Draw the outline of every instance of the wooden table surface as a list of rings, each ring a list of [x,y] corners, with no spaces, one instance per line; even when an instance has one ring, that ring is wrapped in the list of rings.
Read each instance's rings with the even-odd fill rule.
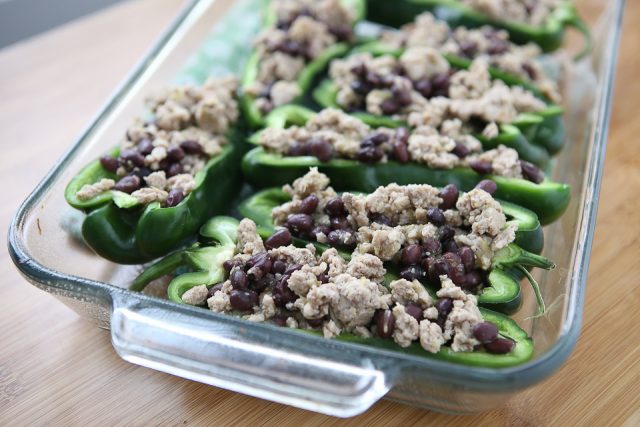
[[[640,425],[640,300],[640,142],[640,81],[637,76],[640,71],[640,1],[628,1],[617,79],[613,116],[587,291],[582,334],[572,357],[552,378],[518,395],[501,409],[471,417],[454,417],[383,401],[364,414],[346,422],[362,424],[523,425]],[[340,423],[344,421],[245,396],[163,374],[121,361],[112,348],[109,334],[86,322],[51,296],[27,284],[14,267],[5,250],[0,256],[0,425],[155,425],[288,424],[307,425]],[[181,0],[141,0],[127,2],[0,52],[0,227],[4,232],[20,202],[73,141],[110,94],[182,5]]]

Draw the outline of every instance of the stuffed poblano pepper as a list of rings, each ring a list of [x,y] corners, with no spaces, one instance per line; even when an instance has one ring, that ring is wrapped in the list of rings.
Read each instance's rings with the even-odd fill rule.
[[[211,79],[200,87],[177,87],[169,89],[148,100],[148,116],[135,121],[127,130],[126,134],[119,146],[84,168],[70,181],[64,194],[68,204],[87,213],[82,226],[82,235],[87,244],[100,255],[112,261],[126,264],[141,263],[166,254],[190,241],[201,225],[212,215],[226,211],[230,202],[237,193],[240,181],[239,164],[244,151],[245,137],[239,119],[239,112],[236,98],[237,82],[234,78]]]
[[[530,2],[515,0],[392,0],[368,0],[368,19],[387,25],[398,26],[411,22],[418,15],[424,12],[431,12],[439,19],[447,21],[451,26],[480,27],[487,25],[508,31],[513,41],[520,44],[535,43],[545,52],[553,51],[562,46],[566,27],[573,27],[584,36],[584,48],[577,54],[576,58],[583,58],[591,49],[592,38],[588,27],[578,14],[576,9],[570,0],[542,0]]]
[[[496,145],[495,139],[502,139],[502,143],[516,149],[523,159],[544,167],[549,159],[548,145],[558,151],[557,142],[546,143],[538,137],[538,126],[545,121],[554,125],[559,133],[560,145],[564,138],[561,118],[562,108],[548,103],[523,86],[510,86],[502,80],[491,77],[489,64],[482,58],[475,58],[466,69],[449,62],[443,54],[432,47],[420,46],[397,50],[384,50],[378,43],[364,46],[361,51],[331,62],[329,77],[314,90],[314,98],[322,107],[337,107],[353,113],[372,125],[408,125],[412,127],[427,125],[438,127],[445,121],[457,119],[461,122],[464,132],[472,133],[487,146]],[[532,138],[531,142],[526,138],[523,131]]]
[[[542,247],[542,233],[535,214],[527,210],[495,199],[483,189],[476,189],[460,195],[455,186],[450,185],[440,190],[426,184],[401,186],[394,183],[377,189],[370,194],[338,193],[330,186],[328,177],[314,168],[303,177],[284,187],[284,191],[273,189],[260,192],[241,204],[240,211],[242,215],[253,220],[267,230],[285,226],[296,238],[359,253],[371,253],[385,262],[391,263],[402,278],[422,281],[436,289],[440,287],[440,276],[445,275],[467,291],[477,294],[479,304],[501,311],[513,312],[520,306],[520,285],[508,271],[520,271],[530,278],[524,267],[552,268],[553,264],[545,258],[528,250],[540,251]],[[533,288],[539,296],[536,281],[532,280]]]
[[[454,68],[468,68],[474,59],[479,58],[489,63],[489,72],[492,78],[501,80],[511,86],[521,86],[534,93],[555,105],[533,114],[523,115],[516,124],[530,142],[542,145],[553,155],[562,148],[565,136],[560,104],[562,100],[556,81],[550,75],[559,65],[553,66],[550,58],[542,58],[540,48],[532,43],[521,46],[511,42],[506,31],[487,26],[477,29],[469,29],[462,27],[451,29],[445,21],[435,19],[432,14],[426,12],[416,17],[413,22],[397,30],[383,30],[377,40],[357,47],[356,52],[368,52],[376,55],[389,54],[399,57],[406,49],[430,47],[442,53]]]
[[[520,159],[517,151],[501,144],[486,150],[477,138],[461,132],[460,120],[446,120],[439,129],[425,124],[410,131],[406,128],[371,127],[358,118],[335,109],[325,109],[318,113],[296,106],[287,106],[272,112],[267,119],[267,128],[251,137],[250,141],[261,146],[245,154],[242,166],[245,179],[256,188],[280,186],[290,182],[306,173],[309,167],[316,167],[331,178],[334,186],[338,191],[349,190],[371,192],[379,186],[396,182],[401,185],[427,183],[436,186],[454,184],[462,191],[471,190],[477,185],[489,186],[498,198],[530,209],[536,213],[543,224],[551,223],[565,211],[570,199],[569,186],[551,181],[533,164]]]
[[[509,317],[477,306],[477,299],[443,275],[443,286],[432,295],[417,281],[402,279],[386,271],[382,261],[372,254],[355,254],[346,259],[333,247],[320,252],[312,245],[303,248],[292,245],[292,234],[285,228],[263,239],[254,222],[248,219],[238,220],[226,217],[215,217],[201,229],[201,242],[188,249],[173,254],[151,266],[136,279],[130,288],[141,291],[153,280],[163,277],[173,277],[168,288],[168,298],[177,302],[205,307],[215,312],[238,316],[253,322],[268,322],[279,326],[293,328],[330,338],[464,364],[491,367],[505,367],[527,362],[533,355],[533,343],[526,333]]]
[[[304,96],[316,76],[325,69],[331,59],[345,54],[354,40],[353,29],[355,23],[364,17],[366,4],[365,0],[274,0],[266,2],[264,29],[256,39],[254,52],[250,57],[246,65],[242,81],[242,94],[241,102],[245,117],[252,127],[261,127],[264,115],[276,107],[294,102]]]

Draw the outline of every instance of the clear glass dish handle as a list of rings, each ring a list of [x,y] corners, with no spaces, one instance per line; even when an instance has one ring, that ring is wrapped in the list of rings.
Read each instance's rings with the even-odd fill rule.
[[[374,368],[370,361],[354,358],[344,354],[344,361],[337,362],[296,353],[295,348],[289,348],[282,342],[271,342],[262,335],[250,335],[246,329],[231,322],[227,324],[216,321],[209,316],[195,317],[190,309],[188,313],[182,313],[174,308],[146,305],[142,299],[136,301],[129,295],[114,299],[111,320],[112,343],[118,354],[126,361],[189,379],[249,395],[297,407],[331,415],[344,417],[356,415],[363,412],[387,393],[389,389],[384,373]],[[359,365],[348,362],[358,359]]]

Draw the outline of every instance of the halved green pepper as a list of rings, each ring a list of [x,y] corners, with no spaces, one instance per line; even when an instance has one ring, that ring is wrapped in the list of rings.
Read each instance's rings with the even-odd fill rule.
[[[117,263],[128,264],[142,263],[166,254],[188,242],[205,220],[213,215],[222,213],[228,210],[229,202],[236,196],[241,184],[239,166],[244,150],[244,132],[238,128],[229,133],[229,142],[220,153],[208,161],[204,169],[195,176],[196,188],[175,207],[162,207],[158,201],[141,207],[129,194],[113,191],[107,191],[89,200],[84,201],[77,198],[75,193],[86,184],[91,184],[103,178],[117,179],[116,175],[103,168],[98,160],[91,163],[79,172],[70,182],[65,191],[65,198],[70,205],[87,213],[82,226],[82,235],[87,244],[99,255]],[[114,150],[110,154],[117,155],[119,150]]]
[[[581,33],[585,40],[583,49],[576,55],[576,59],[580,59],[589,53],[592,47],[592,38],[588,27],[580,17],[571,1],[567,0],[550,14],[543,26],[536,26],[523,23],[493,19],[455,0],[368,0],[368,19],[375,22],[398,27],[412,21],[416,15],[428,11],[434,14],[437,18],[448,22],[452,27],[463,26],[472,28],[487,25],[503,29],[509,32],[511,41],[521,44],[532,42],[538,45],[543,51],[548,52],[558,49],[562,45],[566,27],[573,27]]]
[[[255,97],[247,93],[247,89],[258,79],[260,56],[255,50],[247,60],[241,82],[241,85],[243,94],[240,99],[240,104],[245,117],[250,126],[254,128],[259,128],[263,125],[264,116],[256,104]],[[301,94],[297,100],[301,99],[308,90],[313,82],[314,78],[322,72],[327,66],[331,59],[341,56],[347,53],[350,47],[348,43],[336,43],[304,67],[297,79],[297,83]],[[356,22],[364,18],[366,11],[366,0],[340,0],[342,4],[350,8],[355,11],[356,18]],[[265,2],[265,11],[264,28],[270,28],[275,27],[277,22],[277,16],[273,8],[269,7],[270,2]]]
[[[570,202],[570,186],[545,179],[540,185],[523,179],[507,178],[500,176],[489,176],[481,175],[469,168],[435,169],[413,162],[402,164],[395,161],[373,164],[364,164],[356,160],[342,159],[334,159],[325,163],[312,156],[289,157],[267,152],[258,146],[246,154],[242,162],[242,169],[246,180],[256,188],[274,187],[284,185],[307,173],[310,167],[316,167],[330,178],[335,189],[339,191],[347,190],[367,192],[373,191],[379,186],[396,182],[401,185],[427,183],[436,186],[444,186],[451,183],[464,191],[472,190],[481,179],[489,178],[496,182],[498,189],[495,197],[528,208],[536,213],[542,224],[548,224],[560,217]],[[284,128],[289,125],[303,125],[314,113],[304,108],[296,106],[289,106],[282,109],[275,110],[267,118],[267,126]],[[251,143],[257,143],[257,134],[250,138]]]
[[[492,262],[492,267],[487,279],[489,286],[485,287],[478,299],[478,304],[503,312],[514,312],[520,307],[521,299],[521,292],[519,283],[509,269],[518,266],[538,267],[547,269],[552,268],[553,264],[545,258],[535,254],[541,251],[543,244],[543,233],[539,223],[534,213],[521,207],[501,201],[502,207],[510,222],[517,223],[516,242],[496,253]],[[270,235],[275,229],[271,215],[273,209],[290,200],[290,196],[279,188],[273,188],[260,191],[240,204],[239,209],[241,215],[251,219],[264,230],[265,236]],[[319,251],[325,250],[328,246],[320,243],[314,242]],[[297,239],[296,244],[303,246],[309,242]],[[395,266],[390,266],[388,270],[393,271]],[[535,289],[536,284],[532,283]]]
[[[562,118],[563,108],[550,103],[544,110],[534,113],[521,113],[513,123],[500,125],[501,134],[493,139],[488,139],[479,134],[475,135],[487,149],[502,144],[515,149],[523,159],[543,167],[549,162],[549,153],[557,153],[564,143],[564,130]],[[320,83],[313,92],[314,100],[323,107],[343,108],[337,103],[338,87],[331,79],[327,78]],[[359,111],[352,114],[371,126],[386,126],[391,127],[408,126],[405,122],[385,116],[381,116]],[[379,42],[374,42],[362,45],[353,52],[368,52],[375,56],[385,55],[400,56],[404,50],[388,48]],[[445,56],[453,67],[460,69],[468,68],[470,61],[450,56]],[[503,81],[510,85],[518,85],[530,89],[532,85],[524,82],[513,75]],[[502,80],[506,73],[490,68],[491,77]],[[531,91],[546,101],[537,89]],[[546,131],[539,131],[544,124]],[[553,137],[549,142],[546,137]]]
[[[189,248],[170,255],[152,265],[136,278],[129,289],[141,292],[151,281],[174,273],[178,270],[186,268],[191,271],[176,276],[170,283],[167,291],[169,299],[183,304],[182,296],[186,291],[196,286],[203,285],[209,287],[224,280],[226,274],[223,265],[224,261],[234,256],[238,220],[228,217],[213,217],[200,230],[201,239],[207,243],[198,243]],[[498,328],[500,336],[511,339],[516,344],[511,352],[501,355],[491,354],[484,351],[462,352],[453,352],[450,347],[444,347],[436,354],[428,353],[417,342],[406,348],[401,348],[392,341],[379,338],[364,338],[345,333],[339,335],[336,339],[357,344],[372,346],[388,350],[464,364],[497,368],[511,366],[523,363],[533,356],[533,343],[526,333],[511,319],[503,314],[481,308],[479,308],[485,320],[494,323]],[[304,330],[305,333],[318,334],[317,331]],[[262,234],[270,234],[263,229]]]
[[[553,104],[549,100],[534,83],[523,79],[516,75],[495,67],[489,67],[489,73],[492,78],[504,81],[508,86],[520,86],[528,90],[549,104],[544,110],[534,113],[522,113],[513,124],[518,128],[529,142],[542,146],[551,154],[555,154],[563,147],[565,139],[563,116],[564,110],[561,106]],[[404,49],[397,49],[378,41],[373,41],[356,46],[351,53],[369,53],[375,56],[390,55],[397,57],[402,55]],[[337,89],[333,83],[327,79],[322,82],[314,92],[315,99],[322,105],[338,107],[336,100]],[[459,69],[468,69],[472,62],[471,59],[450,54],[443,54],[452,67]]]

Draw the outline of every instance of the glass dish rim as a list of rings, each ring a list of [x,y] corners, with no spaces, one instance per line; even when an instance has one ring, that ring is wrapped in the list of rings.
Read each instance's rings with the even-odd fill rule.
[[[372,357],[386,357],[419,365],[434,372],[443,366],[447,366],[447,377],[485,388],[490,385],[504,384],[506,379],[518,375],[518,385],[506,380],[507,386],[498,389],[519,389],[541,380],[556,369],[569,356],[577,341],[581,326],[585,289],[599,197],[611,110],[611,103],[625,0],[616,0],[613,10],[615,26],[604,46],[607,50],[601,68],[602,84],[597,94],[594,111],[594,132],[590,139],[589,158],[585,175],[584,199],[585,205],[578,220],[579,228],[577,236],[578,246],[571,267],[572,275],[569,279],[572,283],[567,304],[568,308],[558,338],[544,353],[524,364],[505,368],[490,368],[464,365],[375,348],[364,345],[333,341],[334,346],[356,347]],[[20,231],[28,215],[46,195],[52,184],[79,151],[83,143],[114,109],[134,85],[157,60],[160,53],[174,37],[179,37],[192,17],[198,15],[199,10],[211,6],[216,0],[190,0],[149,51],[142,58],[92,119],[87,127],[23,202],[11,222],[8,234],[8,247],[11,258],[22,274],[30,281],[43,284],[52,288],[61,288],[63,284],[85,287],[94,293],[109,295],[111,299],[126,297],[151,304],[210,317],[212,322],[221,322],[235,324],[267,334],[274,330],[273,326],[253,323],[232,317],[202,310],[138,293],[106,283],[67,274],[53,270],[31,258]],[[279,334],[286,334],[297,339],[323,340],[294,330],[279,329]]]

